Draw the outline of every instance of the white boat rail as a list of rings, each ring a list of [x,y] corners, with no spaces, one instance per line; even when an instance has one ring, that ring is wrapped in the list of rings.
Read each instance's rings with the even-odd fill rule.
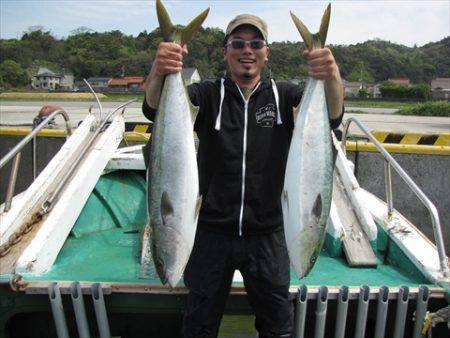
[[[358,119],[352,117],[346,120],[343,130],[341,145],[344,154],[346,154],[346,142],[349,126],[353,121],[375,146],[384,158],[385,172],[385,181],[386,195],[388,210],[388,217],[391,217],[394,209],[393,204],[391,166],[421,201],[428,210],[431,218],[433,229],[434,237],[439,257],[441,273],[446,277],[450,277],[450,274],[447,262],[447,258],[445,250],[439,216],[437,209],[434,205],[417,185],[382,145]]]

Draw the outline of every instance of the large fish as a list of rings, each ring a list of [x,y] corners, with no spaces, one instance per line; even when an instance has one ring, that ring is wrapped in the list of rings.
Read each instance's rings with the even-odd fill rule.
[[[182,275],[193,247],[201,201],[199,194],[198,172],[193,134],[193,128],[198,109],[191,104],[181,73],[165,75],[165,77],[157,114],[153,126],[149,168],[147,172],[148,192],[148,209],[150,228],[149,236],[151,251],[156,270],[163,284],[167,283],[172,287],[176,286]],[[172,41],[182,45],[187,44],[198,30],[208,14],[209,8],[203,12],[184,28],[173,26],[163,4],[158,0],[156,4],[159,23],[165,41]],[[148,269],[149,260],[143,260],[141,270]]]
[[[333,157],[328,113],[323,80],[309,78],[300,105],[294,111],[295,125],[289,151],[285,174],[284,186],[281,198],[286,241],[291,264],[299,278],[306,276],[312,268],[320,252],[325,236],[325,231],[331,203],[332,191]],[[324,46],[327,33],[330,15],[330,4],[323,15],[319,33],[311,34],[303,23],[291,12],[292,18],[306,45],[309,50],[320,48]]]

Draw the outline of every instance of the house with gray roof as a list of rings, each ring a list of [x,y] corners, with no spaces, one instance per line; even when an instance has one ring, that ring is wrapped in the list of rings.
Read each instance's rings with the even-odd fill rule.
[[[87,80],[91,86],[94,90],[103,91],[101,90],[107,89],[112,79],[111,77],[89,77]]]
[[[35,89],[52,90],[59,89],[60,85],[60,83],[61,75],[58,75],[52,71],[47,68],[43,67],[39,67],[37,74],[33,76],[32,83],[32,87]]]
[[[39,67],[37,74],[33,76],[31,85],[33,89],[40,90],[64,90],[69,91],[73,90],[74,80],[73,74],[64,73],[64,69],[62,74],[58,74],[47,68],[43,67]]]

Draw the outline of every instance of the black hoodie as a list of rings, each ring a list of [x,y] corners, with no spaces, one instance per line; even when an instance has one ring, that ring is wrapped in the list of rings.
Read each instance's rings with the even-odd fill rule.
[[[240,235],[273,232],[282,229],[283,221],[280,197],[284,183],[285,168],[294,125],[293,110],[300,102],[302,91],[300,87],[287,82],[275,82],[268,78],[262,79],[250,96],[247,105],[247,119],[245,118],[246,104],[238,86],[229,77],[212,82],[204,82],[192,84],[188,88],[190,99],[195,106],[199,106],[199,111],[194,128],[200,141],[197,155],[199,174],[200,193],[202,201],[198,225],[212,230]],[[144,100],[143,113],[148,119],[153,120],[156,112]],[[330,121],[331,128],[337,128],[342,121],[342,114],[340,118]],[[221,96],[221,84],[225,94]]]

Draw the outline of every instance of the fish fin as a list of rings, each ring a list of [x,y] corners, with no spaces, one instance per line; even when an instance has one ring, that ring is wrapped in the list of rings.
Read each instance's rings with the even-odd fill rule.
[[[291,12],[290,13],[291,17],[301,36],[307,48],[308,49],[312,49],[313,45],[313,40],[312,35],[308,29],[303,23],[296,15]]]
[[[199,215],[202,202],[202,196],[199,195],[197,198],[195,209],[195,224],[197,224]]]
[[[319,35],[322,46],[322,48],[325,44],[326,39],[329,26],[329,24],[331,13],[331,4],[328,4],[328,5],[322,17],[321,23],[319,31]]]
[[[170,219],[173,214],[174,210],[173,205],[166,191],[165,190],[162,194],[161,201],[161,215],[163,223],[165,227],[170,223]]]
[[[168,280],[167,274],[166,273],[164,261],[161,259],[159,258],[154,261],[157,272],[162,284],[167,284]]]
[[[293,117],[294,125],[296,124],[297,118],[299,114],[300,110],[300,103],[297,107],[293,107]]]
[[[199,106],[194,106],[191,102],[190,107],[191,117],[192,121],[192,125],[194,125],[199,111]]]
[[[282,199],[287,208],[287,211],[289,211],[289,203],[288,192],[287,190],[283,190],[282,195]]]
[[[167,11],[164,6],[160,0],[156,0],[156,7],[158,20],[160,27],[164,40],[165,41],[170,41],[170,38],[174,28]]]
[[[206,18],[209,12],[209,8],[206,9],[206,10],[201,13],[195,18],[185,27],[182,29],[181,43],[182,47],[185,44],[189,43],[200,28],[202,24]]]
[[[142,279],[150,279],[153,265],[152,258],[150,238],[151,234],[151,228],[148,222],[143,228],[141,234],[140,247],[141,245],[141,268],[139,278]]]
[[[319,193],[316,198],[311,212],[311,216],[315,219],[319,219],[322,213],[322,197],[320,193]]]
[[[180,43],[181,47],[191,41],[196,32],[197,32],[209,13],[209,8],[204,11],[195,18],[186,26],[182,30],[174,26],[171,21],[168,13],[166,9],[160,0],[156,0],[156,7],[158,20],[164,41],[174,41]]]
[[[333,142],[331,146],[332,150],[332,161],[333,169],[335,165],[338,152],[334,143]]]
[[[326,40],[331,12],[331,4],[329,4],[326,9],[322,18],[320,29],[318,33],[312,34],[300,19],[291,12],[290,11],[291,17],[301,36],[307,48],[307,49],[311,50],[317,48],[323,48]]]

